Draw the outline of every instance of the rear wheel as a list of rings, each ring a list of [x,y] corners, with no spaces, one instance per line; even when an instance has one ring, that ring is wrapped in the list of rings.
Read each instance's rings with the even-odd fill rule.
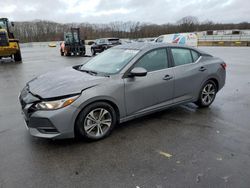
[[[112,131],[116,123],[117,118],[114,110],[112,106],[107,103],[103,102],[98,102],[91,104],[81,111],[77,119],[76,124],[76,136],[89,140],[98,140],[107,137]]]
[[[17,61],[22,61],[21,52],[19,49],[14,55],[14,60]]]
[[[202,108],[210,106],[214,100],[216,96],[217,91],[217,87],[214,81],[210,80],[208,80],[203,86],[200,93],[198,101],[195,102],[198,106]]]

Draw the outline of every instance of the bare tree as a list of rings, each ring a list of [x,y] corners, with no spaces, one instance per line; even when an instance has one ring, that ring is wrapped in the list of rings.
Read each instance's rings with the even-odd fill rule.
[[[199,23],[198,18],[193,16],[188,16],[181,18],[178,22],[177,20],[177,25],[179,25],[181,31],[184,32],[189,32],[197,30],[197,26]]]
[[[81,37],[87,39],[94,39],[104,37],[136,38],[152,37],[156,37],[163,34],[182,32],[191,32],[209,30],[241,29],[250,29],[250,23],[244,22],[238,24],[228,23],[227,24],[215,23],[209,20],[199,23],[198,18],[191,16],[187,16],[182,18],[175,24],[168,23],[160,25],[149,23],[131,22],[133,21],[124,22],[118,21],[106,24],[75,23],[66,24],[62,24],[48,21],[37,20],[29,22],[16,22],[15,26],[13,30],[16,37],[20,39],[21,42],[48,41],[58,41],[63,40],[63,33],[70,30],[70,27],[79,27],[81,32]]]

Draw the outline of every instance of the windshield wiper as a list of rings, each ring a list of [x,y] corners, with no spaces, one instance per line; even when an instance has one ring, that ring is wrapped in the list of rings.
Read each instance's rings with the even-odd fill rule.
[[[90,70],[83,69],[79,69],[79,71],[85,72],[91,75],[97,75],[97,72]]]
[[[95,75],[96,77],[96,75],[106,77],[110,77],[110,75],[104,73],[93,71],[94,70],[81,69],[81,66],[78,70],[82,72],[85,72],[91,75]]]

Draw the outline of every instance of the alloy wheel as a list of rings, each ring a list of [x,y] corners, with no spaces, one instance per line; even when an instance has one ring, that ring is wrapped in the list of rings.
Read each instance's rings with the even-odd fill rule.
[[[212,103],[214,99],[216,94],[216,90],[215,86],[211,83],[207,83],[209,84],[206,84],[202,91],[201,96],[202,101],[204,105],[208,105]]]
[[[109,111],[103,108],[96,108],[88,113],[86,116],[84,120],[84,129],[86,133],[87,134],[92,137],[97,138],[104,136],[108,131],[110,128],[112,124],[112,117]]]

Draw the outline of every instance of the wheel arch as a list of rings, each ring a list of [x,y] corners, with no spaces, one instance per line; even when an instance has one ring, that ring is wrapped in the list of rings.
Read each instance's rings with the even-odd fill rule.
[[[205,80],[202,84],[202,86],[200,90],[199,94],[197,98],[198,99],[194,101],[195,104],[202,108],[205,107],[207,107],[211,105],[213,101],[209,104],[207,105],[202,104],[201,101],[200,96],[205,85],[211,81],[215,84],[216,90],[217,90],[215,94],[216,95],[216,94],[219,90],[219,81],[214,77],[209,77],[209,78]],[[213,100],[214,100],[215,96],[214,96]]]
[[[211,80],[212,81],[216,84],[217,89],[217,93],[218,92],[220,88],[219,87],[219,82],[217,78],[215,77],[217,76],[213,76],[209,77],[203,80],[203,83],[202,81],[199,89],[199,93],[198,91],[195,96],[195,100],[194,101],[198,100],[199,96],[203,86],[204,86],[205,83]]]
[[[217,78],[213,77],[209,78],[203,83],[203,84],[211,80],[212,81],[216,84],[217,93],[219,90],[219,82]]]
[[[203,81],[200,86],[202,88],[205,83],[211,80],[212,81],[216,84],[217,90],[218,92],[220,88],[219,79],[216,75],[211,75],[209,76],[203,80]]]
[[[76,123],[78,119],[81,112],[88,106],[94,103],[100,102],[104,102],[110,105],[114,108],[117,118],[117,122],[115,123],[119,123],[120,121],[120,111],[117,104],[113,101],[108,99],[96,99],[98,100],[90,101],[88,102],[83,105],[77,113],[76,117],[74,121],[74,133],[76,130]]]

